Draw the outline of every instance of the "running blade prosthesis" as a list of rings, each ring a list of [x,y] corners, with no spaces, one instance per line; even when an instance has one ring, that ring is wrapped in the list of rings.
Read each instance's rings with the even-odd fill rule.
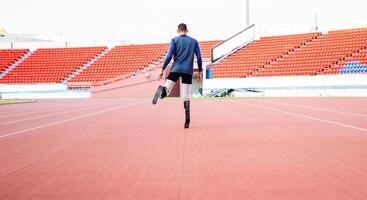
[[[185,121],[184,128],[189,128],[190,120],[190,101],[186,101],[184,102],[185,116]]]
[[[163,86],[159,86],[152,101],[152,104],[155,105],[160,97],[162,99],[167,96],[166,88]]]

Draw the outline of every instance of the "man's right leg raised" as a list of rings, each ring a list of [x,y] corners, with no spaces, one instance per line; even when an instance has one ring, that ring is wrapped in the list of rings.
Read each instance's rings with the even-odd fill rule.
[[[172,89],[174,86],[176,81],[177,81],[178,77],[176,79],[175,74],[169,74],[169,75],[166,81],[164,86],[159,86],[153,99],[152,103],[155,105],[160,97],[162,99],[169,95],[172,90]]]

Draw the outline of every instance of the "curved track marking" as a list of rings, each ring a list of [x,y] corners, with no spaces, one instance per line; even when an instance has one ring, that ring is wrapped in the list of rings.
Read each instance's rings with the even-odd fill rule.
[[[129,107],[135,105],[141,104],[145,102],[145,101],[143,102],[138,102],[132,103],[125,105],[119,106],[112,108],[107,109],[100,111],[82,115],[64,120],[59,121],[43,125],[23,130],[10,133],[3,135],[0,136],[0,139],[3,138],[15,135],[22,133],[47,127],[63,123],[71,121],[78,119],[84,118],[96,115],[107,112],[120,109]]]
[[[310,116],[297,113],[293,112],[290,112],[279,109],[259,105],[255,104],[247,103],[233,100],[233,102],[250,106],[264,109],[272,111],[295,116],[307,119],[309,119],[313,120],[330,124],[343,127],[349,128],[365,132],[367,132],[367,129],[365,128],[358,127],[342,123],[328,120],[323,119]]]

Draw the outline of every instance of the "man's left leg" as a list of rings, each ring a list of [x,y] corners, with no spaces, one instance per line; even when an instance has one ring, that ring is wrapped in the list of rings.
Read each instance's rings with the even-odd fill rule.
[[[184,126],[185,128],[189,128],[190,120],[190,104],[191,88],[191,84],[182,84],[183,94],[183,98],[185,113],[185,124]]]
[[[185,122],[184,126],[185,128],[189,128],[190,120],[190,106],[191,94],[192,76],[190,75],[184,75],[186,76],[182,76],[182,91],[185,113]]]

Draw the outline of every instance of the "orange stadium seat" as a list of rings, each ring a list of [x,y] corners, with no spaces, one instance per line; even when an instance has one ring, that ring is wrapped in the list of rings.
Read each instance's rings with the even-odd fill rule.
[[[76,70],[85,64],[93,58],[98,54],[102,52],[107,47],[87,47],[83,48],[46,48],[38,49],[34,52],[22,62],[20,63],[13,69],[3,77],[0,79],[0,83],[13,84],[23,84],[46,83],[59,83],[63,81],[67,77]]]
[[[0,73],[2,73],[9,67],[17,61],[27,53],[28,53],[29,50],[27,49],[4,49],[0,50]]]

